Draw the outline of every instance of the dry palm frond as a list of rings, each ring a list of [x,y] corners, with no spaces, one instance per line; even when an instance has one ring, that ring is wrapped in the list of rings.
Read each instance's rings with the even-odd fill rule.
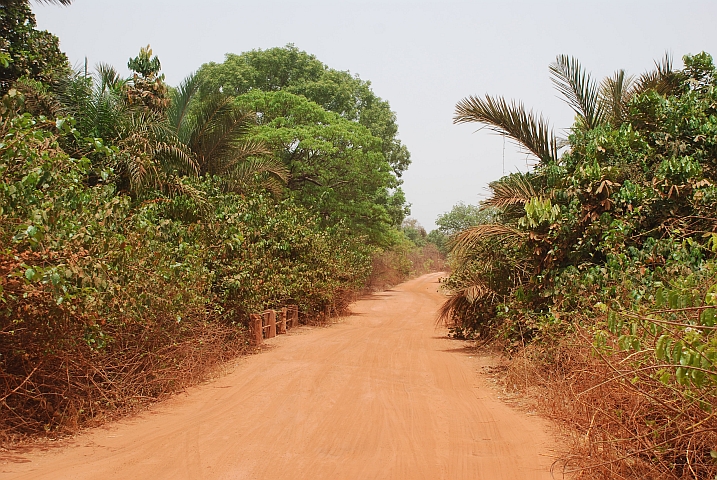
[[[447,299],[441,306],[438,311],[437,323],[438,325],[442,324],[447,325],[455,321],[455,317],[454,312],[459,312],[468,301],[463,296],[457,295],[450,295]]]
[[[600,102],[607,118],[616,126],[621,124],[626,119],[628,104],[636,92],[636,83],[633,76],[626,75],[625,70],[619,70],[611,77],[606,77],[601,84],[600,91]]]
[[[466,307],[472,305],[478,301],[495,299],[496,293],[478,277],[471,279],[468,285],[452,293],[439,309],[437,323],[440,324],[448,324],[457,317],[455,313],[462,311]]]
[[[193,158],[184,145],[179,142],[171,128],[159,118],[148,112],[133,112],[121,126],[118,145],[124,154],[122,160],[124,166],[121,170],[127,172],[131,191],[138,193],[148,187],[166,190],[168,179],[173,175],[178,174],[196,176],[198,172],[198,168]]]
[[[524,205],[532,198],[537,196],[528,176],[522,173],[516,173],[504,177],[495,182],[491,183],[490,187],[493,192],[492,196],[482,203],[484,206],[502,208],[517,205]]]
[[[513,244],[517,243],[525,238],[526,234],[509,226],[500,224],[485,224],[471,227],[458,233],[452,239],[452,252],[459,255],[475,248],[481,242],[485,240],[498,237],[507,242]]]
[[[454,120],[454,124],[468,123],[473,122],[486,124],[489,129],[500,134],[504,134],[515,141],[543,162],[558,161],[558,150],[556,137],[546,121],[542,116],[526,111],[522,103],[513,101],[509,103],[502,97],[494,98],[486,95],[484,99],[472,96],[465,98],[456,105]]]
[[[655,60],[655,69],[641,75],[636,82],[635,93],[643,93],[649,90],[653,90],[662,95],[668,95],[672,93],[679,84],[677,73],[673,68],[673,61],[668,52],[663,57],[659,62]]]
[[[552,81],[565,100],[583,121],[587,129],[591,129],[602,123],[604,114],[601,106],[598,86],[592,80],[590,75],[583,70],[577,59],[560,54],[550,66],[550,71],[552,75]]]
[[[124,155],[120,156],[118,172],[121,176],[125,176],[129,182],[130,190],[134,193],[138,193],[149,188],[158,188],[160,185],[160,172],[152,158],[146,154],[130,154],[130,149],[126,149]]]
[[[491,289],[484,283],[478,279],[474,284],[464,288],[463,290],[457,293],[464,296],[468,301],[468,302],[472,304],[478,299],[495,295],[495,292]]]

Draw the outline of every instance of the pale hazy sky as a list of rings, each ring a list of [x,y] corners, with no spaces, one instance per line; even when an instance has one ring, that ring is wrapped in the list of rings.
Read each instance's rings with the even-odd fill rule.
[[[635,74],[653,67],[653,61],[670,52],[680,67],[682,54],[706,51],[717,56],[717,1],[693,0],[671,1],[647,0],[597,1],[410,1],[386,0],[382,2],[342,1],[253,1],[208,0],[197,2],[181,0],[76,0],[69,8],[33,4],[39,27],[57,34],[72,63],[80,65],[87,56],[90,65],[105,61],[126,72],[126,61],[149,43],[160,58],[168,82],[173,85],[207,61],[221,62],[226,54],[293,43],[333,68],[353,72],[370,81],[376,94],[389,101],[398,118],[400,137],[412,153],[412,164],[404,176],[404,188],[414,216],[430,231],[438,214],[446,212],[457,202],[476,203],[485,196],[487,183],[502,176],[503,139],[470,125],[452,126],[453,108],[466,95],[487,93],[519,99],[550,119],[559,133],[570,126],[573,114],[554,94],[547,69],[558,53],[576,56],[599,79],[622,67]],[[526,170],[526,156],[508,142],[505,151],[505,171]]]

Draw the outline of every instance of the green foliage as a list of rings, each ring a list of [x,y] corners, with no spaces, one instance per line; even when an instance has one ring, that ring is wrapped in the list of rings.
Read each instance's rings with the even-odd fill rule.
[[[319,105],[326,111],[333,112],[348,120],[357,122],[366,127],[373,136],[380,139],[380,149],[398,177],[410,164],[410,153],[399,141],[395,114],[391,111],[388,103],[375,95],[370,87],[370,82],[364,81],[348,72],[330,69],[315,57],[290,44],[285,47],[265,50],[254,50],[240,54],[227,54],[225,62],[218,64],[212,62],[202,66],[199,73],[205,83],[204,94],[224,93],[235,97],[254,90],[269,92],[283,91],[302,96]]]
[[[36,30],[36,21],[28,3],[23,1],[4,2],[0,7],[0,65],[0,96],[5,95],[11,87],[13,83],[23,76],[51,84],[70,72],[68,58],[59,50],[59,41],[57,37],[45,31]]]
[[[402,224],[401,229],[405,237],[409,239],[412,243],[419,247],[425,246],[427,242],[427,234],[425,230],[418,221],[412,218],[406,218]]]
[[[62,289],[55,292],[60,303],[69,298],[88,297],[84,288],[96,288],[92,297],[97,306],[117,303],[116,292],[144,284],[133,273],[140,263],[142,271],[152,264],[152,275],[186,286],[186,294],[202,301],[230,302],[242,314],[290,300],[298,301],[305,311],[330,303],[339,290],[359,287],[367,274],[371,250],[362,239],[339,226],[326,230],[308,212],[287,199],[279,203],[260,193],[244,196],[222,192],[219,179],[207,177],[201,183],[185,181],[187,186],[203,192],[200,206],[192,196],[156,197],[133,206],[128,197],[116,196],[113,185],[88,187],[84,181],[91,165],[87,158],[72,159],[61,150],[53,132],[55,124],[25,114],[12,120],[4,140],[0,145],[2,182],[0,192],[0,212],[3,216],[3,241],[18,251],[44,251],[57,261],[56,269],[62,280]],[[96,277],[73,271],[61,257],[80,251],[88,252]],[[42,272],[56,271],[29,265],[23,274],[32,281]],[[178,301],[173,307],[180,315],[183,301]],[[141,321],[143,308],[137,308],[135,320]],[[201,283],[211,289],[205,292],[197,288]],[[118,314],[105,311],[108,319]]]
[[[324,226],[343,224],[356,234],[366,236],[373,245],[388,245],[392,241],[390,231],[396,219],[403,220],[403,196],[395,176],[381,149],[381,141],[359,123],[350,121],[302,97],[284,91],[268,92],[254,90],[235,99],[241,110],[257,112],[257,124],[251,138],[268,146],[288,169],[290,176],[288,185],[292,195],[300,204],[317,213]]]
[[[438,215],[436,222],[439,231],[446,235],[451,236],[472,226],[483,224],[491,223],[496,210],[489,208],[484,208],[459,202],[458,204],[454,205],[450,211],[443,214]]]
[[[427,242],[435,245],[439,252],[443,255],[447,255],[448,251],[447,245],[449,237],[436,228],[427,234],[426,239]]]
[[[603,105],[579,107],[585,92],[577,92],[570,100],[575,109],[586,109],[580,128],[574,128],[568,140],[570,148],[560,159],[542,163],[529,175],[519,178],[510,175],[490,185],[495,195],[485,203],[497,209],[493,219],[512,239],[520,238],[513,246],[513,253],[532,275],[523,276],[516,285],[530,301],[522,307],[537,313],[560,306],[569,295],[552,290],[553,283],[564,284],[562,276],[574,276],[575,268],[589,277],[577,280],[590,285],[594,269],[621,272],[632,262],[644,260],[642,276],[648,271],[659,272],[660,260],[656,259],[654,250],[665,243],[664,237],[691,241],[697,250],[704,247],[705,241],[700,232],[710,231],[714,208],[712,190],[717,178],[712,163],[715,150],[710,141],[713,124],[714,89],[704,87],[712,77],[711,57],[704,55],[685,58],[685,70],[671,75],[681,81],[668,96],[649,89],[630,96],[626,115],[622,124],[605,123],[601,113],[586,110],[603,109]],[[581,76],[579,65],[571,70],[568,60],[563,58],[561,88],[566,91],[572,86],[590,90],[591,102],[597,98],[587,86],[591,79]],[[476,240],[476,251],[490,247],[492,240],[486,237],[484,241]],[[704,256],[698,255],[697,259],[686,258],[687,265],[697,266]],[[662,255],[662,259],[676,256],[670,246]],[[494,299],[488,304],[495,305],[502,302]],[[482,261],[494,262],[488,257],[482,256]]]
[[[542,154],[545,145],[525,145],[542,160],[530,174],[506,176],[490,185],[494,195],[484,203],[496,209],[490,224],[459,232],[453,252],[453,273],[445,285],[452,294],[442,313],[462,334],[474,332],[502,338],[511,349],[518,349],[530,340],[550,358],[563,352],[563,338],[580,345],[591,336],[593,353],[613,371],[598,385],[610,394],[590,412],[619,429],[604,428],[617,458],[638,457],[664,476],[680,471],[680,462],[692,462],[694,477],[713,478],[715,471],[704,450],[689,453],[690,445],[711,443],[706,432],[713,431],[712,409],[717,381],[714,293],[716,282],[714,236],[717,179],[715,133],[717,79],[710,55],[685,56],[683,71],[672,71],[669,61],[634,81],[620,71],[603,82],[601,91],[573,58],[561,57],[551,68],[559,89],[578,116],[567,142],[568,149],[557,159]],[[505,128],[506,119],[466,111],[466,100],[457,106],[456,121],[502,122],[494,128]],[[568,356],[567,364],[549,368],[573,375],[586,367]],[[613,412],[607,402],[621,402],[632,411],[629,423]],[[661,438],[660,448],[644,447],[642,438]],[[624,400],[626,381],[635,406]],[[699,432],[683,433],[699,424]],[[645,401],[649,412],[635,405]],[[535,143],[535,134],[525,139]]]

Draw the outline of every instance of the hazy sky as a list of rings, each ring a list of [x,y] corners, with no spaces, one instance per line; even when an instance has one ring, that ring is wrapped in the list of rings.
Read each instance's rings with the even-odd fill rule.
[[[484,131],[474,133],[479,126],[452,126],[453,108],[466,95],[488,93],[518,99],[548,117],[559,133],[570,126],[573,116],[568,107],[554,95],[547,68],[558,53],[576,56],[595,76],[602,78],[620,67],[637,74],[652,67],[654,61],[670,51],[679,66],[682,55],[704,50],[717,56],[717,1],[669,1],[648,0],[597,1],[398,1],[368,2],[341,0],[325,1],[253,1],[206,0],[198,2],[179,0],[76,0],[69,8],[33,4],[39,27],[57,34],[72,63],[80,65],[86,56],[91,66],[98,62],[107,62],[126,72],[126,61],[149,43],[160,58],[168,82],[173,85],[207,61],[222,62],[225,54],[294,44],[335,69],[348,70],[371,82],[377,95],[389,101],[398,118],[400,137],[412,153],[412,164],[404,176],[404,188],[414,216],[430,231],[438,214],[446,212],[457,202],[476,203],[485,196],[487,183],[502,176],[503,139]],[[505,151],[505,171],[526,170],[527,157],[508,141]]]

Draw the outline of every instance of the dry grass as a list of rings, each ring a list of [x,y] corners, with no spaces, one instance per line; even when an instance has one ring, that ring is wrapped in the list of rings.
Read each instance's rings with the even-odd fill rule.
[[[538,345],[530,346],[513,358],[505,377],[505,387],[530,396],[539,411],[563,425],[571,434],[570,452],[562,460],[562,471],[571,479],[713,479],[717,474],[717,465],[710,452],[717,449],[717,417],[698,402],[690,400],[690,393],[672,384],[666,384],[654,378],[654,369],[635,370],[629,353],[616,351],[609,355],[597,354],[588,335],[579,331],[565,338],[556,346],[546,349]],[[715,391],[701,392],[701,399],[715,405]]]
[[[18,260],[4,255],[0,260],[0,285],[4,289],[6,304],[0,311],[0,446],[7,446],[40,436],[54,437],[74,433],[81,427],[97,425],[109,419],[124,415],[207,377],[218,364],[247,351],[249,345],[245,329],[224,324],[197,307],[189,308],[181,322],[161,315],[148,316],[145,322],[108,323],[65,304],[57,305],[48,289],[7,274],[17,269]],[[99,324],[108,343],[100,348],[91,348],[86,337],[88,331]]]

